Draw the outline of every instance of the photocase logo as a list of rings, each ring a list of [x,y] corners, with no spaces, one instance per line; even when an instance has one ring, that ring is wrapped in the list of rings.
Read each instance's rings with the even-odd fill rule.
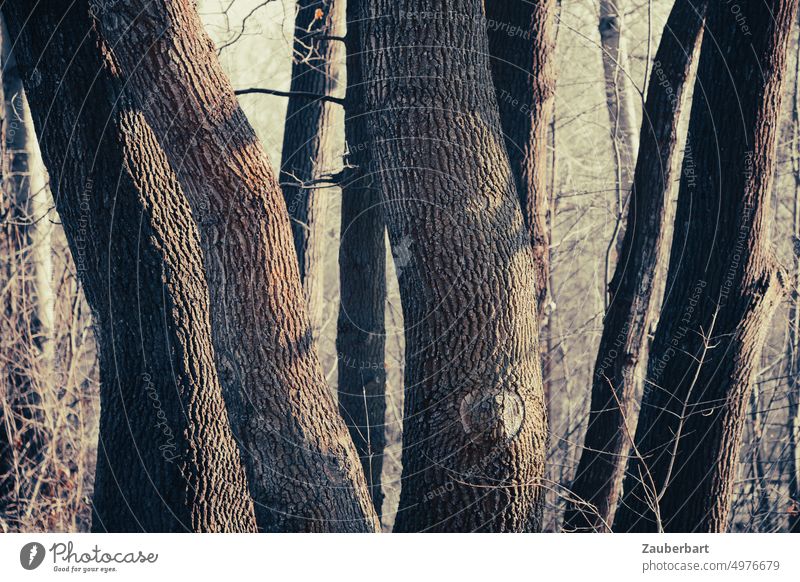
[[[20,562],[23,568],[27,570],[33,570],[41,565],[45,557],[46,552],[44,546],[37,542],[30,542],[23,546],[20,552]]]

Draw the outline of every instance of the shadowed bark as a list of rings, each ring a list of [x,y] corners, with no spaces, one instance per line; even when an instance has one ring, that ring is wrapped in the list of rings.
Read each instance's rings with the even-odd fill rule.
[[[552,115],[555,98],[555,16],[556,0],[486,0],[485,7],[487,20],[493,24],[487,28],[493,81],[496,91],[505,143],[525,221],[528,227],[534,256],[536,298],[540,320],[545,312],[550,274],[550,246],[551,242],[550,209],[550,194],[547,187],[547,162],[548,130]]]
[[[121,88],[112,57],[94,30],[85,1],[67,7],[58,2],[6,1],[3,6],[49,172],[55,201],[87,300],[92,309],[100,361],[101,397],[100,437],[93,506],[94,531],[255,531],[255,517],[239,454],[228,425],[220,386],[214,369],[207,296],[196,232],[177,181],[147,125]]]
[[[376,511],[380,517],[384,497],[381,486],[381,476],[386,439],[385,434],[386,396],[385,339],[386,264],[385,229],[376,176],[371,172],[372,158],[367,133],[364,103],[365,98],[361,65],[362,55],[360,28],[365,10],[365,0],[347,0],[347,18],[348,26],[346,39],[348,84],[345,105],[346,166],[342,186],[341,233],[339,255],[340,281],[340,307],[337,330],[338,378],[339,408],[358,451]]]
[[[627,470],[623,502],[616,514],[615,531],[720,532],[727,526],[743,426],[753,378],[772,313],[781,295],[785,279],[771,255],[767,224],[770,219],[770,199],[778,123],[790,25],[797,11],[797,0],[741,1],[734,13],[726,3],[710,3],[695,88],[677,210],[664,305],[649,358],[647,380],[635,441],[635,449]]]
[[[605,315],[603,330],[594,369],[588,426],[572,492],[581,502],[568,504],[563,527],[569,531],[608,531],[620,495],[630,441],[625,422],[633,433],[633,402],[636,392],[636,374],[648,329],[653,320],[652,297],[656,270],[664,257],[662,240],[670,195],[676,172],[678,128],[685,100],[685,90],[702,35],[706,3],[693,0],[675,0],[653,63],[639,141],[640,145],[621,252],[609,290],[611,301]]]
[[[240,442],[260,529],[268,531],[373,531],[379,526],[355,449],[324,380],[310,329],[286,205],[265,153],[243,113],[190,0],[131,0],[100,13],[101,28],[119,66],[178,177],[198,224],[211,300],[211,320],[217,363],[234,433]]]
[[[480,0],[458,0],[447,5],[431,0],[398,3],[380,0],[371,3],[363,27],[365,88],[370,133],[388,232],[398,273],[406,335],[406,354],[402,492],[394,531],[532,531],[539,528],[547,430],[539,358],[533,258],[503,140],[488,56],[488,44]]]

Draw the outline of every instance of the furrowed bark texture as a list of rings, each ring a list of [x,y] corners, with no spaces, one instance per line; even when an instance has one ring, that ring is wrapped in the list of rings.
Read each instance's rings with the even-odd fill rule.
[[[236,443],[229,429],[222,393],[214,368],[206,287],[202,272],[197,235],[179,185],[152,133],[124,94],[111,55],[95,33],[85,1],[66,7],[59,2],[7,1],[3,7],[50,176],[56,204],[86,297],[93,313],[99,355],[101,383],[100,437],[94,496],[92,528],[96,531],[255,531],[255,517]]]
[[[663,258],[663,232],[676,165],[677,133],[683,107],[685,90],[702,34],[706,3],[695,0],[675,0],[654,60],[639,140],[640,145],[621,252],[609,290],[611,301],[606,314],[593,377],[589,421],[583,449],[571,493],[582,502],[568,504],[563,527],[568,531],[608,531],[620,496],[630,440],[626,422],[633,433],[632,406],[636,391],[636,373],[648,329],[653,319],[652,298],[656,271]]]
[[[614,529],[620,531],[717,532],[726,529],[744,420],[752,382],[769,322],[783,288],[783,277],[770,253],[767,225],[779,113],[790,25],[797,8],[797,0],[742,1],[736,14],[725,2],[710,2],[697,78],[679,196],[665,300],[648,363],[648,377],[635,439],[635,449],[627,470],[623,501],[617,513]]]
[[[53,309],[51,282],[52,264],[50,240],[51,224],[47,215],[51,200],[47,187],[47,178],[18,67],[10,52],[11,46],[4,23],[0,21],[2,44],[0,101],[2,109],[2,130],[0,134],[2,191],[0,195],[0,212],[3,218],[0,227],[0,241],[2,305],[1,344],[3,368],[0,384],[0,520],[14,525],[25,515],[27,504],[37,487],[42,451],[48,440],[41,392],[51,382],[53,361],[51,336]]]
[[[534,257],[536,297],[540,320],[545,311],[549,279],[551,234],[550,223],[550,194],[547,187],[547,160],[548,130],[554,106],[556,78],[555,67],[555,14],[556,0],[487,0],[485,4],[486,16],[491,25],[487,28],[493,81],[495,85],[505,143],[521,204],[524,218],[529,230]]]
[[[320,260],[320,244],[326,205],[326,190],[305,185],[317,179],[329,169],[332,159],[326,158],[326,138],[333,120],[329,109],[333,106],[321,99],[312,99],[300,94],[325,96],[331,94],[336,85],[335,70],[339,42],[324,37],[332,35],[338,7],[344,0],[298,0],[296,9],[292,72],[283,139],[280,182],[292,225],[292,234],[312,325],[317,329],[321,323],[323,281]]]
[[[217,363],[235,434],[240,442],[260,528],[267,531],[375,531],[377,522],[356,451],[325,383],[311,335],[285,203],[267,157],[238,104],[190,0],[140,0],[117,5],[101,14],[102,31],[162,147],[176,171],[198,225],[211,298],[211,320]]]
[[[402,492],[394,531],[532,531],[539,527],[547,430],[539,358],[533,258],[503,141],[488,56],[488,44],[480,0],[437,1],[421,0],[402,4],[381,0],[371,3],[363,27],[365,88],[370,130],[390,240],[398,272],[406,334],[406,354]]]
[[[386,382],[385,351],[386,255],[384,222],[377,177],[372,173],[372,157],[366,126],[360,29],[366,5],[364,0],[347,0],[347,34],[346,39],[348,84],[345,103],[345,134],[347,145],[345,177],[342,186],[341,232],[339,255],[340,283],[340,306],[337,331],[338,377],[338,395],[339,409],[358,451],[376,511],[380,517],[384,495],[380,484],[385,444]]]

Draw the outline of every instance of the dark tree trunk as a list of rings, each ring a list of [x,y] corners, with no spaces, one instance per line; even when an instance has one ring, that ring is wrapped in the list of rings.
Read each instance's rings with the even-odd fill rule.
[[[621,252],[609,290],[611,301],[605,315],[603,331],[593,374],[589,423],[571,492],[578,501],[568,504],[563,529],[570,531],[608,531],[619,498],[634,425],[632,421],[638,363],[643,350],[647,330],[653,319],[652,296],[657,267],[664,257],[662,240],[674,175],[678,127],[684,103],[685,88],[702,34],[706,3],[693,0],[676,0],[666,24],[653,64],[640,134],[640,144]]]
[[[306,95],[328,96],[336,86],[335,67],[338,41],[329,39],[333,32],[336,19],[337,6],[344,0],[298,0],[296,10],[291,84],[284,129],[280,178],[282,190],[291,221],[294,243],[312,325],[316,328],[320,325],[322,301],[322,272],[320,262],[320,246],[326,203],[326,191],[309,185],[328,171],[325,165],[333,160],[326,159],[326,141],[333,121],[330,109],[333,105],[322,99],[309,99]]]
[[[113,48],[114,58],[173,167],[180,168],[178,178],[197,221],[211,299],[211,320],[217,363],[235,434],[240,442],[260,529],[271,531],[374,531],[378,524],[355,448],[327,387],[311,335],[286,206],[264,151],[243,113],[190,0],[128,0],[99,15],[103,35]]]
[[[726,2],[710,2],[698,71],[677,210],[665,301],[649,359],[647,380],[635,441],[635,448],[627,470],[624,496],[614,524],[617,531],[720,532],[726,528],[750,389],[769,322],[783,287],[783,278],[771,254],[768,238],[769,202],[789,32],[797,9],[797,0],[739,1],[740,11],[732,11]]]
[[[56,204],[86,297],[93,312],[100,361],[101,391],[100,437],[93,509],[94,531],[255,531],[255,516],[239,454],[228,425],[221,389],[214,369],[207,296],[196,232],[178,182],[146,123],[124,94],[107,50],[90,22],[88,4],[80,1],[66,8],[59,2],[6,1],[3,6],[51,179]]]
[[[486,19],[492,24],[487,27],[492,75],[496,92],[505,144],[526,224],[529,230],[534,257],[536,298],[540,320],[545,311],[549,281],[551,232],[550,221],[550,194],[547,187],[547,161],[548,131],[554,104],[556,79],[555,68],[555,14],[556,0],[485,0]]]
[[[488,43],[480,0],[457,0],[444,7],[440,1],[420,0],[401,4],[388,0],[371,2],[361,35],[364,46],[364,76],[371,145],[400,286],[406,334],[406,354],[402,492],[394,531],[531,531],[539,528],[547,432],[539,357],[533,257],[504,145],[488,56]]]
[[[348,86],[345,103],[346,166],[342,186],[341,233],[339,255],[340,281],[340,306],[337,334],[339,408],[358,451],[376,511],[380,517],[384,497],[381,486],[381,475],[385,442],[386,383],[385,352],[386,253],[383,215],[376,177],[371,173],[372,157],[368,141],[364,105],[365,99],[361,67],[362,53],[359,29],[365,12],[365,0],[347,0],[347,34],[346,38]]]

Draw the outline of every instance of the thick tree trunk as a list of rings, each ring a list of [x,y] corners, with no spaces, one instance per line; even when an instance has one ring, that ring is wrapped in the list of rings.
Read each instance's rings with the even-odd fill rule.
[[[665,301],[649,359],[647,381],[635,441],[635,450],[628,467],[623,501],[616,515],[615,530],[623,531],[717,532],[726,529],[743,427],[752,382],[769,322],[782,290],[784,280],[771,255],[768,238],[769,202],[790,24],[796,12],[798,0],[740,1],[735,12],[725,3],[710,3],[699,65],[682,175]]]
[[[332,35],[337,18],[337,7],[344,0],[298,0],[296,10],[291,84],[284,129],[280,181],[292,225],[292,232],[311,322],[315,331],[321,326],[323,281],[320,259],[323,224],[327,199],[325,190],[309,186],[314,180],[319,180],[333,160],[326,156],[328,136],[331,130],[332,118],[330,109],[333,105],[321,99],[309,99],[306,95],[329,96],[336,85],[334,66],[337,60],[339,42],[328,38]]]
[[[371,2],[361,35],[364,46],[364,72],[370,134],[391,244],[398,272],[406,334],[405,402],[403,444],[403,482],[395,531],[530,531],[539,528],[547,432],[539,357],[533,257],[505,149],[488,58],[488,44],[480,0],[458,0],[445,6],[438,0],[419,0],[401,5],[389,0]]]
[[[337,334],[339,408],[358,451],[376,511],[380,517],[384,497],[381,486],[381,476],[385,443],[386,382],[385,351],[386,254],[384,221],[376,177],[371,172],[372,158],[367,135],[364,101],[360,28],[365,10],[365,0],[347,0],[347,34],[346,39],[348,84],[345,105],[346,165],[342,187],[341,231],[339,255],[340,281],[340,305]]]
[[[548,133],[555,97],[555,14],[556,0],[486,0],[485,5],[492,75],[497,95],[502,129],[509,158],[534,254],[536,296],[540,319],[545,311],[549,281],[551,232],[550,219],[550,194],[547,187],[547,159]]]
[[[48,438],[42,406],[41,389],[49,389],[53,364],[51,335],[53,312],[51,281],[52,275],[52,259],[50,243],[51,223],[47,214],[51,200],[47,187],[47,174],[42,161],[29,107],[4,23],[0,22],[2,86],[0,101],[2,105],[2,131],[0,135],[2,174],[0,252],[3,262],[0,284],[3,293],[2,330],[2,351],[3,373],[0,379],[0,514],[8,522],[18,522],[35,487],[43,448]]]
[[[620,494],[630,440],[627,424],[633,432],[633,402],[636,391],[636,372],[649,326],[652,322],[652,298],[656,270],[663,257],[662,244],[665,220],[675,173],[679,123],[685,100],[685,89],[702,34],[706,4],[693,0],[676,0],[668,19],[654,60],[639,142],[640,146],[621,252],[609,290],[611,297],[605,320],[593,376],[589,422],[572,492],[580,501],[569,505],[565,514],[564,529],[570,531],[608,531]]]
[[[190,0],[133,0],[99,13],[102,33],[113,48],[114,57],[173,167],[180,169],[178,177],[197,221],[211,298],[211,318],[217,362],[234,432],[240,441],[260,528],[270,531],[374,531],[378,524],[355,449],[326,385],[311,335],[286,206],[262,147],[239,106]]]
[[[97,531],[255,531],[255,517],[237,447],[228,426],[222,392],[214,369],[207,296],[196,233],[178,183],[147,125],[123,93],[110,55],[93,28],[86,3],[78,2],[66,8],[59,2],[7,1],[3,5],[50,176],[56,204],[94,320],[100,361],[101,389],[100,437],[93,509],[93,529]]]

